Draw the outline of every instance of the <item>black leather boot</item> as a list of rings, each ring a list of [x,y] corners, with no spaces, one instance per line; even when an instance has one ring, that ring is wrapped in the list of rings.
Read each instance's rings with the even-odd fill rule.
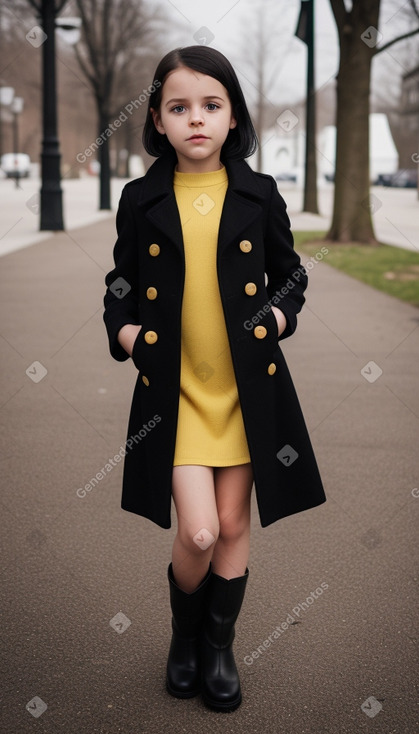
[[[242,699],[239,676],[234,658],[232,647],[235,634],[234,626],[242,605],[249,572],[246,567],[246,575],[228,580],[213,573],[209,585],[207,607],[204,619],[202,639],[202,658],[201,662],[202,678],[201,692],[204,703],[211,708],[220,711],[232,711],[240,705]]]
[[[180,698],[189,698],[197,695],[200,690],[199,649],[206,592],[211,575],[211,563],[205,577],[195,591],[189,594],[185,592],[175,583],[171,562],[168,568],[168,574],[170,593],[170,601],[172,612],[172,636],[167,665],[166,688],[171,695]]]

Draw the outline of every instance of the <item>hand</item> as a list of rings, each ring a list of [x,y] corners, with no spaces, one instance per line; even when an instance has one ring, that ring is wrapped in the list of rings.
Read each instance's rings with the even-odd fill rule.
[[[126,352],[132,357],[132,352],[134,343],[142,327],[141,325],[127,324],[122,327],[118,333],[118,340],[121,345]]]
[[[276,319],[278,328],[278,338],[283,333],[287,325],[287,323],[286,318],[284,314],[278,307],[274,306],[271,306],[272,310]]]

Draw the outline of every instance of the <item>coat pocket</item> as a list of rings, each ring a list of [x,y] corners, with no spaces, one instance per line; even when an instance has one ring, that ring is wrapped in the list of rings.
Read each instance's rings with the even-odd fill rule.
[[[274,313],[271,307],[267,314],[267,324],[268,332],[271,338],[275,341],[276,345],[278,345],[279,338],[278,329],[278,324]]]
[[[143,328],[141,327],[135,340],[133,345],[132,354],[132,359],[136,368],[140,371],[140,364],[141,360],[140,355],[141,349],[141,345],[143,342]]]

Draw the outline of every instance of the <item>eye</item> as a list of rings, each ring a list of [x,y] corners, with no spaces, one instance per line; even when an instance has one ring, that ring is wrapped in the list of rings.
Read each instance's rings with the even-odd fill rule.
[[[173,107],[171,111],[174,112],[181,112],[185,109],[184,105],[175,105],[177,106]]]
[[[219,105],[218,105],[215,103],[209,103],[205,106],[207,107],[209,111],[216,111],[214,110],[219,109]]]

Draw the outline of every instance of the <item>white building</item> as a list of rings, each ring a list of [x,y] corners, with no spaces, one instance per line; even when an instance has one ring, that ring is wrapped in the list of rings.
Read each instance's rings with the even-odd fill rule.
[[[279,124],[264,133],[262,140],[263,158],[263,172],[275,177],[280,175],[289,174],[297,176],[297,184],[302,185],[304,177],[305,141],[305,131],[300,129],[300,123],[290,116],[288,122],[289,132],[283,129]],[[370,173],[372,182],[381,173],[394,173],[398,167],[398,154],[391,133],[386,114],[371,113],[370,118]],[[326,174],[334,174],[335,164],[336,126],[326,126],[317,134],[317,161],[319,182],[324,182]],[[254,155],[249,161],[253,168],[256,164],[256,158]]]

